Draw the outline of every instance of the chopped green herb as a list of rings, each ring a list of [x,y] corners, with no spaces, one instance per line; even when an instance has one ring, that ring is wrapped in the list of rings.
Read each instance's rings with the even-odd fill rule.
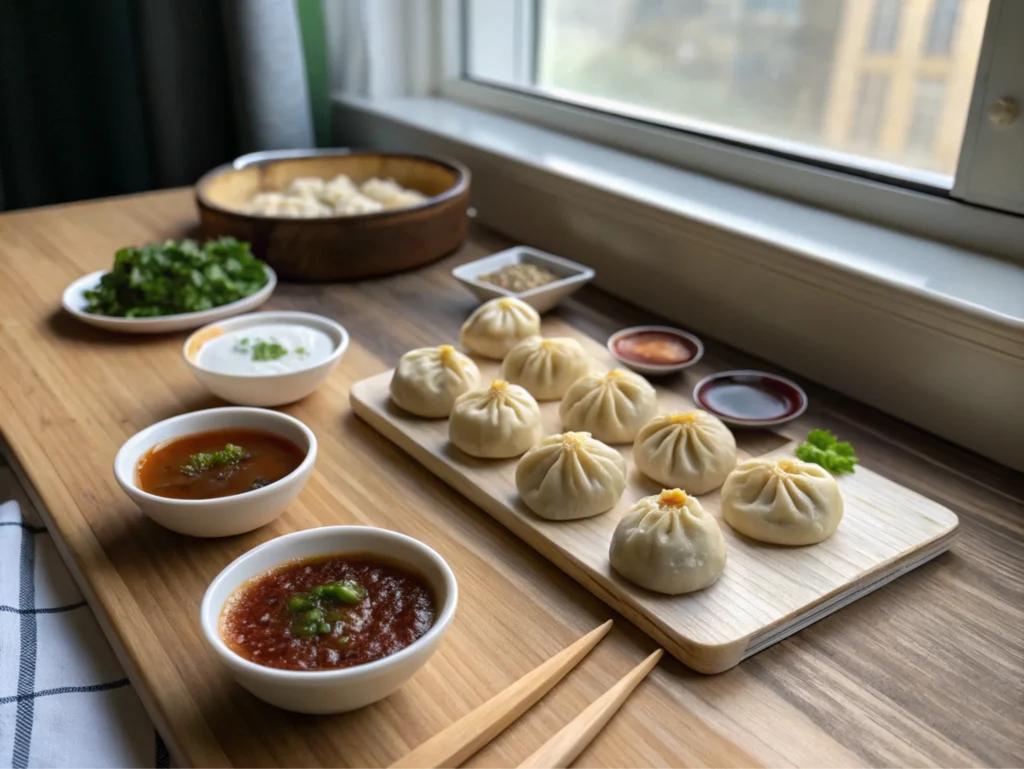
[[[198,475],[211,469],[224,466],[237,464],[249,456],[246,450],[239,446],[228,443],[223,450],[211,453],[201,452],[190,456],[189,461],[181,467],[181,471],[187,475]]]
[[[287,603],[287,610],[293,613],[300,612],[304,612],[309,610],[315,608],[314,604],[309,595],[303,594],[298,594],[290,598]]]
[[[348,604],[354,604],[366,597],[366,590],[354,582],[337,582],[325,586],[323,597],[329,599]]]
[[[288,349],[276,342],[259,339],[252,346],[252,360],[259,362],[276,360],[287,355]]]
[[[851,473],[855,472],[855,466],[859,461],[850,443],[838,441],[832,433],[826,430],[816,429],[810,431],[806,441],[799,446],[795,452],[797,457],[804,461],[818,464],[834,474]]]
[[[87,312],[99,315],[133,318],[163,316],[211,309],[254,294],[267,284],[268,278],[264,263],[253,256],[248,245],[228,236],[200,244],[192,240],[174,241],[120,249],[116,252],[112,269],[102,276],[95,288],[84,292]]]
[[[320,609],[314,608],[303,612],[296,617],[291,627],[291,632],[293,636],[306,637],[329,632],[331,627],[326,623],[323,613]]]
[[[302,358],[308,357],[309,353],[304,347],[297,347],[294,351],[296,355]]]
[[[344,621],[345,614],[337,608],[331,608],[331,604],[356,604],[367,596],[367,591],[356,582],[346,580],[314,586],[309,591],[291,596],[284,606],[288,612],[296,615],[290,630],[293,636],[304,637],[331,632],[334,623]],[[338,643],[348,643],[348,638],[343,636]]]

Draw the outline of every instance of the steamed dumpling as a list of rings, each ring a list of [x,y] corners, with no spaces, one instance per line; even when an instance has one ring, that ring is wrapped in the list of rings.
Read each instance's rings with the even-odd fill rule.
[[[397,364],[390,386],[391,398],[400,407],[420,417],[447,417],[457,397],[477,387],[480,380],[479,368],[469,357],[457,351],[450,344],[436,347],[414,349],[403,355]]]
[[[503,359],[512,348],[522,340],[540,334],[540,318],[536,310],[524,302],[513,297],[504,297],[490,300],[479,306],[464,323],[461,330],[461,342],[471,351],[488,358]]]
[[[250,201],[246,209],[248,213],[267,216],[276,216],[280,207],[282,202],[286,197],[280,193],[274,192],[262,192],[255,195]]]
[[[331,210],[314,197],[284,196],[280,202],[276,212],[276,216],[298,218],[314,218],[331,215]]]
[[[360,215],[364,214],[377,213],[383,210],[383,206],[380,203],[360,194],[356,193],[340,200],[334,206],[333,213],[341,215]]]
[[[295,179],[289,184],[285,190],[285,194],[289,196],[306,197],[310,197],[317,198],[321,196],[326,185],[325,179],[314,177],[301,177]]]
[[[382,179],[374,177],[364,182],[360,187],[361,194],[380,203],[384,209],[397,209],[413,207],[428,199],[424,194],[416,190],[404,188],[393,179]]]
[[[465,453],[479,458],[506,458],[518,456],[540,440],[542,433],[541,414],[536,400],[523,388],[498,379],[487,389],[472,390],[458,397],[453,406],[449,420],[449,434],[451,442]]]
[[[594,439],[587,433],[570,432],[546,437],[520,459],[516,469],[516,486],[525,504],[539,516],[554,520],[568,520],[589,517],[605,512],[615,505],[625,490],[627,463],[616,450]]]
[[[328,205],[337,208],[341,203],[349,198],[360,194],[358,188],[355,184],[347,175],[341,174],[330,181],[326,183],[320,196],[321,200]]]
[[[656,416],[641,428],[634,442],[633,455],[636,466],[641,472],[666,487],[684,488],[690,494],[704,494],[721,486],[736,464],[736,443],[733,434],[720,420],[705,411],[694,410]]]
[[[737,531],[759,541],[784,545],[806,545],[820,542],[832,535],[841,521],[844,506],[838,483],[828,471],[818,465],[791,459],[777,461],[753,459],[743,463],[728,476],[722,489],[721,510],[723,518]]]
[[[389,210],[410,208],[421,205],[428,200],[427,196],[417,190],[405,189],[400,193],[391,197],[388,201],[384,203],[384,208]]]
[[[503,362],[502,375],[507,381],[524,386],[538,401],[561,399],[571,384],[589,371],[590,361],[579,341],[571,338],[548,338],[532,337],[519,343],[509,351]]]
[[[600,441],[615,444],[632,442],[642,426],[654,416],[657,410],[656,390],[642,377],[629,371],[616,369],[604,374],[587,374],[571,385],[561,402],[559,412],[565,430],[589,432]]]
[[[674,595],[700,590],[714,583],[724,570],[726,562],[725,541],[717,520],[703,508],[697,499],[678,489],[672,489],[642,499],[632,507],[620,521],[613,534],[609,553],[611,565],[620,575],[640,586],[659,593]]]

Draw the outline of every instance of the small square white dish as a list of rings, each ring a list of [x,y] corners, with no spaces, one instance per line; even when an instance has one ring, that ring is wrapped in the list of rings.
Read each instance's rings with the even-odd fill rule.
[[[451,275],[468,287],[470,291],[482,301],[499,297],[514,296],[530,305],[540,313],[548,311],[592,279],[595,274],[594,270],[583,265],[527,246],[516,246],[455,268]],[[507,265],[526,263],[545,267],[561,277],[560,279],[528,291],[516,293],[477,279],[481,276],[496,272]]]

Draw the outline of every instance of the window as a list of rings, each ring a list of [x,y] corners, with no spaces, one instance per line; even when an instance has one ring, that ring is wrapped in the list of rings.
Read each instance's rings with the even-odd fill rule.
[[[869,52],[876,53],[888,53],[894,50],[898,39],[903,0],[874,0],[874,5],[871,24],[867,39],[867,47]]]
[[[942,56],[950,53],[957,22],[957,17],[959,9],[959,0],[934,0],[931,13],[931,19],[925,46],[926,54],[930,56]]]
[[[907,134],[906,147],[908,152],[926,155],[934,150],[937,130],[940,123],[946,95],[946,88],[944,79],[933,77],[922,77],[917,81],[912,115]]]
[[[889,87],[889,78],[886,74],[870,73],[861,76],[850,133],[851,142],[870,147],[878,143],[886,109]]]
[[[944,186],[950,187],[959,149],[959,138],[936,144],[932,153],[904,153],[900,127],[907,125],[913,101],[909,95],[885,109],[892,82],[910,92],[922,52],[878,57],[879,51],[893,52],[905,7],[934,1],[933,10],[947,19],[945,0],[594,0],[540,0],[516,3],[509,0],[476,0],[468,5],[467,71],[470,76],[582,103],[603,111],[636,116],[647,121],[721,135],[740,142],[785,142],[785,151],[805,152],[844,166],[850,163],[835,152],[889,164],[914,178],[913,171],[944,175]],[[974,73],[981,41],[981,25],[975,23],[963,37],[956,59],[949,52],[930,66]],[[951,132],[963,132],[973,77],[959,78],[960,88],[949,95]],[[972,0],[970,12],[984,15],[987,0]],[[938,16],[933,14],[935,34],[943,34]]]
[[[1024,157],[1024,117],[998,135],[985,110],[997,100],[1024,92],[1024,54],[1012,31],[1024,25],[1024,0],[576,0],[443,0],[459,23],[459,56],[443,92],[651,156],[717,174],[715,151],[750,150],[793,163],[944,196],[961,195],[957,180],[961,156],[993,152],[997,143],[1003,156]],[[1024,194],[1019,177],[1001,181],[999,206],[1024,214]],[[972,180],[974,189],[992,179],[991,166],[1010,177],[1006,164],[990,158]],[[791,194],[776,165],[754,183]],[[979,60],[999,71],[976,80]],[[971,137],[982,131],[986,141],[964,140],[970,117]],[[999,53],[981,58],[983,43]],[[722,171],[750,183],[744,172]],[[657,131],[657,149],[644,138]]]

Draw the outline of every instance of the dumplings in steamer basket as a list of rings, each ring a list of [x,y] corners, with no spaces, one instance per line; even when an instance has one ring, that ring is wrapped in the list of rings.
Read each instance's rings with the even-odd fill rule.
[[[400,407],[418,416],[430,418],[448,417],[454,403],[459,396],[479,386],[480,378],[479,369],[472,360],[449,345],[414,349],[403,355],[397,365],[390,384],[391,399]]]
[[[515,478],[517,489],[525,504],[540,517],[552,520],[573,520],[601,514],[615,506],[625,489],[627,468],[624,458],[615,450],[584,432],[571,432],[548,436],[528,451],[518,462]]]
[[[605,374],[587,374],[571,385],[562,400],[559,412],[565,430],[589,432],[598,440],[611,444],[632,443],[643,425],[656,415],[657,399],[655,388],[642,377],[629,371],[615,369]]]
[[[678,487],[692,494],[704,494],[720,487],[736,465],[736,441],[731,431],[716,417],[704,411],[694,410],[656,416],[641,428],[634,441],[633,456],[637,469],[666,488]]]
[[[540,409],[535,399],[524,388],[496,379],[489,388],[473,390],[458,397],[453,405],[449,420],[449,436],[452,443],[466,454],[481,458],[507,458],[519,456],[541,439],[543,430]]]
[[[671,489],[642,499],[630,508],[620,521],[612,536],[609,553],[610,562],[615,571],[633,583],[652,591],[672,595],[687,593],[706,588],[715,582],[724,571],[727,558],[725,540],[717,520],[703,508],[696,498],[678,489]]]
[[[508,381],[524,387],[539,401],[559,400],[574,382],[590,370],[590,359],[578,341],[567,337],[551,338],[531,337],[516,344],[505,357],[502,368],[502,377]]]
[[[504,297],[490,300],[479,306],[463,324],[460,335],[462,344],[471,351],[485,357],[501,360],[522,340],[540,334],[540,317],[534,308],[522,301],[513,297]]]
[[[727,478],[721,492],[721,513],[726,522],[737,531],[758,541],[791,546],[814,544],[825,540],[835,532],[843,516],[844,505],[838,483],[826,469],[818,465],[787,458],[780,461],[752,459],[740,464]]]

